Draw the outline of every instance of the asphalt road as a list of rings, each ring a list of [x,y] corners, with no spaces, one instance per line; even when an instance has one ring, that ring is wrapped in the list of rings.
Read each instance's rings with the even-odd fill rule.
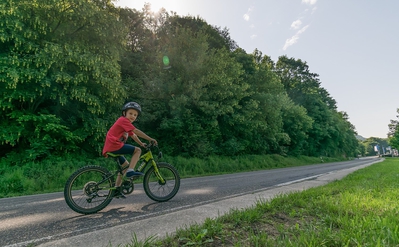
[[[163,216],[189,209],[211,204],[233,198],[268,190],[287,184],[295,187],[295,182],[311,180],[323,174],[365,166],[378,161],[376,157],[363,158],[345,162],[329,163],[298,167],[269,170],[196,178],[182,179],[180,189],[177,195],[170,202],[157,203],[148,198],[145,194],[141,184],[136,184],[134,192],[125,199],[114,199],[105,209],[94,215],[80,215],[71,210],[66,204],[62,193],[55,193],[0,199],[0,246],[36,246],[41,245],[56,246],[51,244],[58,240],[65,240],[59,246],[76,246],[80,244],[70,244],[64,239],[71,239],[77,236],[86,236],[94,232],[106,232],[110,229],[123,228],[133,222],[142,222],[157,218],[157,224],[168,224],[171,219],[165,220],[169,222],[159,222]],[[202,217],[208,217],[207,212],[202,212]]]

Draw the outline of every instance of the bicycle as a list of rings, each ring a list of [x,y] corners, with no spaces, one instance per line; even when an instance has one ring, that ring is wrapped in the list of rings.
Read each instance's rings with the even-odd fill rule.
[[[119,162],[118,157],[121,156],[110,153],[106,153],[111,157],[115,159],[117,164],[117,169],[111,172],[105,167],[94,165],[88,165],[81,168],[74,172],[68,179],[65,185],[64,192],[64,197],[67,204],[71,209],[78,213],[85,214],[93,214],[103,209],[111,202],[114,197],[115,191],[115,179],[118,174],[123,174],[123,171],[127,169],[128,165],[123,167]],[[143,187],[147,196],[153,200],[159,202],[164,202],[173,198],[178,192],[180,185],[180,177],[177,169],[168,163],[159,161],[162,157],[162,153],[156,145],[149,143],[146,148],[146,152],[140,156],[138,164],[140,164],[136,171],[145,173],[143,177]],[[131,194],[134,189],[134,185],[133,181],[138,177],[129,178],[123,177],[121,187],[123,194]],[[156,161],[151,150],[157,148],[158,153]]]

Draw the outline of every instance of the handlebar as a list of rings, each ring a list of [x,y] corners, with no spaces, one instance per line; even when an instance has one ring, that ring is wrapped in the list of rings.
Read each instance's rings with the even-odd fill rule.
[[[150,149],[154,147],[158,147],[157,143],[156,145],[154,141],[150,141],[150,143],[146,144],[145,149],[149,150]]]
[[[152,151],[150,150],[154,147],[156,147],[158,151],[157,159],[160,160],[163,156],[163,155],[158,146],[155,142],[151,141],[150,142],[150,143],[146,145],[145,149],[148,151]]]

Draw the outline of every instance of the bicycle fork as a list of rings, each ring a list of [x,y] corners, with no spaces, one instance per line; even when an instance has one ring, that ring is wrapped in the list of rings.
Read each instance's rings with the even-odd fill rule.
[[[166,182],[164,178],[162,177],[160,173],[157,165],[153,157],[152,152],[148,152],[144,154],[139,158],[142,160],[144,160],[144,162],[139,166],[138,171],[141,171],[148,162],[150,162],[154,169],[154,172],[157,178],[158,178],[158,182],[161,184],[165,184]]]
[[[157,165],[155,161],[153,160],[155,159],[151,159],[152,165],[154,168],[154,172],[158,179],[158,182],[161,184],[165,184],[166,182],[164,178],[163,178],[159,172],[158,166]]]

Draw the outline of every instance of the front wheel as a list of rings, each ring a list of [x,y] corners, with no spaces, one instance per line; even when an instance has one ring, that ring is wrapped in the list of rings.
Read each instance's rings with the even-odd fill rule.
[[[79,169],[70,176],[66,183],[64,190],[64,197],[67,204],[73,211],[83,214],[93,214],[105,208],[111,201],[113,197],[113,190],[114,178],[110,174],[108,170],[99,166],[86,166]]]
[[[159,162],[161,163],[157,163],[159,174],[163,179],[164,181],[159,179],[153,166],[151,166],[145,174],[143,182],[143,186],[146,193],[148,197],[155,201],[160,202],[164,202],[169,200],[173,198],[177,193],[179,189],[180,185],[180,177],[177,170],[173,166],[169,164],[164,162]]]

